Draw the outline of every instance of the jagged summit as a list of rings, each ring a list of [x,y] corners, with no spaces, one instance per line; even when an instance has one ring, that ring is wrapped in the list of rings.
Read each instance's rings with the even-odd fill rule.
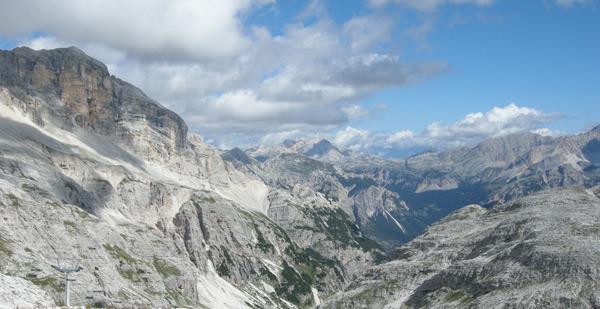
[[[325,139],[323,139],[313,145],[310,149],[304,152],[304,155],[311,156],[309,157],[317,156],[319,157],[325,155],[331,151],[335,151],[340,152],[340,150],[336,147],[329,141]]]
[[[290,308],[305,307],[339,289],[360,268],[373,263],[383,252],[356,229],[351,212],[342,210],[338,197],[329,199],[306,184],[282,185],[287,170],[275,174],[237,148],[223,154],[192,134],[187,137],[187,127],[181,118],[148,97],[139,89],[111,75],[104,65],[75,48],[36,51],[28,48],[0,52],[0,222],[0,303],[12,306],[25,297],[35,307],[49,307],[62,297],[59,274],[50,266],[63,256],[77,252],[82,269],[72,283],[71,301],[78,304],[101,304],[112,307]],[[290,167],[300,179],[312,173],[321,175],[325,164],[307,158]]]
[[[0,65],[2,72],[0,79],[3,83],[7,83],[14,82],[21,86],[30,86],[33,88],[39,88],[40,84],[32,80],[32,74],[34,70],[53,69],[55,72],[62,68],[64,70],[78,70],[82,68],[81,66],[89,68],[99,73],[104,76],[110,75],[107,66],[100,61],[88,55],[83,51],[76,47],[72,47],[43,50],[35,50],[28,47],[18,47],[9,51],[5,50],[0,50]],[[15,76],[15,73],[27,73],[20,76]]]
[[[4,88],[8,93],[26,104],[25,111],[34,122],[44,126],[48,122],[66,130],[90,129],[99,134],[117,137],[121,142],[139,153],[155,153],[156,157],[166,158],[172,155],[187,144],[187,125],[178,115],[162,106],[147,96],[139,89],[111,75],[104,64],[75,47],[36,51],[26,47],[20,47],[12,50],[0,52],[0,88]],[[150,143],[155,143],[159,140],[157,146],[149,147]]]
[[[323,308],[492,308],[500,305],[512,308],[597,308],[600,304],[599,275],[600,261],[598,254],[600,243],[600,230],[595,220],[600,214],[600,200],[585,189],[576,188],[545,191],[490,210],[474,205],[465,207],[428,228],[427,232],[397,250],[393,261],[366,269],[345,291],[337,294],[324,304]]]
[[[250,157],[241,149],[236,147],[222,154],[222,158],[226,161],[235,162],[239,162],[243,164],[251,164],[256,161]]]

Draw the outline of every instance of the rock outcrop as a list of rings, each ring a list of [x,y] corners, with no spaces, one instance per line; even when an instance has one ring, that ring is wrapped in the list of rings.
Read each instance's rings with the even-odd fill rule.
[[[431,227],[422,235],[394,252],[394,260],[368,269],[342,292],[332,297],[324,304],[323,308],[562,308],[595,308],[600,306],[600,228],[596,219],[600,214],[600,199],[589,190],[575,188],[546,191],[488,210],[476,205],[467,206],[457,211]]]
[[[10,51],[0,51],[0,85],[7,88],[11,94],[22,102],[20,108],[30,115],[35,122],[42,125],[46,122],[53,122],[61,128],[72,131],[79,129],[89,129],[102,135],[113,137],[123,145],[137,153],[148,158],[166,160],[177,153],[178,149],[186,147],[187,126],[183,120],[177,115],[146,96],[141,90],[109,74],[107,67],[102,63],[88,56],[75,47],[43,51],[36,51],[23,46]]]
[[[234,151],[228,156],[206,144],[197,136],[188,133],[185,123],[178,116],[147,97],[138,89],[110,75],[104,65],[74,48],[38,51],[24,48],[0,52],[0,273],[17,283],[0,286],[0,293],[11,307],[21,303],[6,297],[20,287],[37,305],[61,305],[64,288],[60,274],[52,266],[62,259],[75,257],[82,270],[72,275],[71,304],[118,307],[179,307],[240,308],[249,307],[290,308],[314,304],[315,300],[337,291],[361,268],[380,258],[382,252],[358,231],[349,217],[339,217],[337,207],[313,192],[271,186],[236,162],[255,162]],[[275,217],[276,209],[296,209],[295,218],[287,217],[288,225],[278,224],[283,213]]]

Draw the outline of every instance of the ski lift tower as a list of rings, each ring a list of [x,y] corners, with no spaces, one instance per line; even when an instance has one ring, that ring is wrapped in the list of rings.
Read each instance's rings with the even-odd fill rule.
[[[66,258],[64,259],[58,260],[58,265],[51,265],[54,269],[64,274],[65,282],[65,290],[64,303],[66,307],[70,307],[70,283],[69,274],[82,270],[78,263],[78,259],[74,258]]]

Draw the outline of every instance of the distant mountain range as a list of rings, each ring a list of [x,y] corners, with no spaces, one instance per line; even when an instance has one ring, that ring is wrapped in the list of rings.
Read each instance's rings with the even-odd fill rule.
[[[75,48],[35,51],[24,47],[0,53],[0,302],[17,306],[52,306],[61,304],[63,288],[60,275],[52,267],[58,260],[75,256],[83,270],[73,275],[71,304],[123,307],[291,308],[321,305],[328,308],[417,307],[488,306],[496,301],[510,298],[515,307],[533,306],[557,300],[563,305],[578,306],[575,298],[564,294],[571,288],[577,290],[586,304],[596,304],[592,287],[599,264],[573,258],[572,268],[566,261],[576,255],[596,253],[594,223],[586,219],[596,215],[595,187],[600,177],[600,126],[583,134],[553,138],[529,133],[514,134],[485,141],[475,146],[440,152],[424,152],[405,159],[380,158],[339,149],[328,141],[286,141],[279,145],[220,151],[203,142],[202,137],[189,133],[182,118],[145,95],[141,90],[109,74],[106,66]],[[555,296],[536,298],[534,293],[550,293],[557,277],[566,280]],[[575,211],[566,222],[559,221],[563,203]],[[505,266],[526,262],[529,256],[532,262],[514,270]],[[559,245],[556,253],[545,246],[550,240]],[[547,235],[555,227],[565,235]],[[579,271],[590,276],[577,282]],[[545,276],[554,269],[559,277]],[[540,191],[546,192],[512,202]],[[515,294],[519,286],[529,288]],[[582,248],[588,241],[591,249]]]

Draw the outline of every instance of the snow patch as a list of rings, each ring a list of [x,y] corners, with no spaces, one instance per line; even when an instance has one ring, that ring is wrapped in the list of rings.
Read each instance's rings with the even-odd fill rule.
[[[563,156],[567,164],[569,164],[576,170],[580,172],[582,172],[583,171],[581,166],[577,163],[582,161],[586,161],[588,160],[583,160],[576,155],[571,153],[564,155]]]
[[[272,261],[267,259],[262,259],[263,265],[273,274],[278,277],[281,270],[283,270],[283,268]]]
[[[386,218],[391,218],[394,223],[400,228],[403,233],[407,233],[406,229],[386,210],[384,210],[384,214],[386,215]]]
[[[315,306],[320,306],[321,304],[321,303],[317,289],[316,289],[313,287],[311,287],[311,291],[312,293],[313,299]]]
[[[217,275],[211,261],[207,260],[207,274],[200,274],[197,283],[198,298],[207,308],[222,308],[227,309],[250,308],[248,304],[251,302],[252,297],[238,289],[228,282]]]
[[[261,281],[262,287],[263,285],[263,290],[267,292],[268,293],[275,293],[275,291],[274,287],[263,281]]]

